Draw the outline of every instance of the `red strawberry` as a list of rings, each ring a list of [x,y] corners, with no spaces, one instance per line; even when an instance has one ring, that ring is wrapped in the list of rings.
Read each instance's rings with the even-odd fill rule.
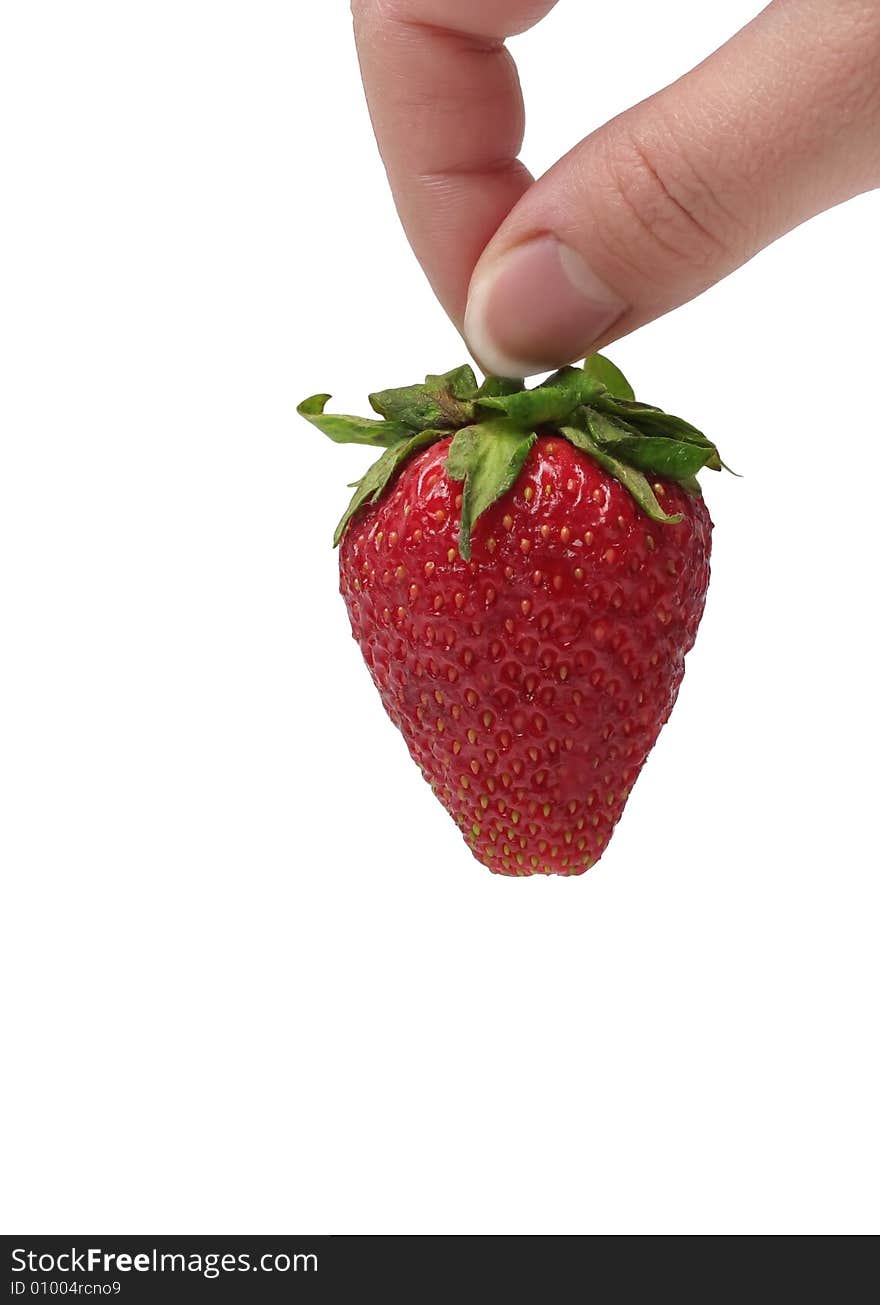
[[[721,466],[715,446],[689,424],[633,400],[627,382],[607,360],[595,357],[582,369],[568,368],[535,390],[489,379],[480,390],[468,367],[409,388],[370,396],[383,423],[324,415],[325,395],[305,402],[299,410],[333,437],[389,445],[360,485],[339,530],[341,587],[354,632],[389,715],[403,733],[411,753],[478,859],[494,872],[581,874],[602,854],[640,770],[672,708],[703,610],[709,576],[711,521],[692,477],[701,466]]]

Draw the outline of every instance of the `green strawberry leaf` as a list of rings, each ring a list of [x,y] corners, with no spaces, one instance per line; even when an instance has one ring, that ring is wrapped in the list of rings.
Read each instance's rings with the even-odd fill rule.
[[[454,398],[464,401],[472,400],[478,392],[478,384],[473,370],[470,365],[466,364],[440,375],[430,374],[426,377],[426,386],[436,389],[448,391]]]
[[[554,374],[541,386],[504,395],[479,397],[478,406],[503,412],[510,420],[523,427],[531,430],[539,426],[564,422],[578,406],[592,403],[606,391],[604,385],[579,368],[567,367]]]
[[[631,386],[621,371],[607,358],[602,355],[596,354],[587,358],[583,365],[583,371],[606,388],[609,394],[614,397],[626,400],[634,400],[635,396]]]
[[[615,453],[633,466],[653,475],[679,481],[694,477],[699,470],[709,465],[714,456],[713,450],[682,441],[659,437],[648,437],[637,435],[623,437],[615,447]]]
[[[689,423],[680,418],[658,410],[634,415],[634,423],[648,436],[656,438],[670,437],[708,451],[708,456],[703,465],[712,470],[720,471],[724,466],[716,447],[712,441]]]
[[[592,429],[596,414],[587,409],[588,433],[575,427],[562,427],[559,433],[576,447],[590,455],[598,465],[620,482],[650,519],[663,524],[678,524],[682,519],[681,514],[670,515],[664,512],[648,480],[641,471],[626,464],[604,450],[593,436]]]
[[[472,369],[467,364],[443,375],[428,375],[424,383],[372,393],[368,396],[372,409],[387,419],[400,422],[413,430],[436,429],[457,429],[473,420],[473,399],[477,393],[477,383]]]
[[[413,431],[402,423],[391,421],[379,421],[358,417],[325,413],[324,409],[331,396],[324,394],[317,394],[302,401],[297,408],[297,412],[335,442],[340,444],[353,443],[382,447],[387,447],[412,435]]]
[[[374,503],[379,499],[398,470],[411,455],[435,442],[443,436],[444,432],[424,431],[413,434],[407,439],[389,447],[356,484],[355,492],[334,534],[334,547],[338,545],[351,518],[368,501]]]
[[[649,436],[641,433],[633,426],[594,410],[586,418],[589,431],[594,440],[617,457],[632,466],[653,475],[678,480],[694,476],[713,456],[713,448],[659,436]]]
[[[715,446],[707,436],[687,421],[650,405],[604,397],[594,405],[606,413],[623,418],[647,436],[668,437],[697,445],[710,451],[710,455],[703,464],[713,470],[722,470],[723,464]]]
[[[446,463],[447,473],[451,479],[464,481],[459,538],[459,551],[462,558],[469,561],[471,554],[471,530],[481,514],[513,486],[537,437],[534,433],[525,433],[516,422],[502,418],[463,428],[453,437]]]
[[[490,398],[496,398],[514,394],[524,389],[523,381],[493,376],[486,376],[475,397],[478,403],[485,397]]]
[[[411,429],[421,429],[426,424],[431,425],[443,422],[443,412],[438,402],[426,389],[425,385],[414,385],[372,393],[368,396],[369,402],[374,411],[378,413],[386,419],[400,421]]]

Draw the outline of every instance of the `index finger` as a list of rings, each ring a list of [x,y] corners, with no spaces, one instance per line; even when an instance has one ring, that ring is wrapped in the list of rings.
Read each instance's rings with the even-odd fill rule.
[[[549,12],[556,0],[352,0],[357,46],[372,122],[400,218],[416,255],[446,311],[461,327],[471,272],[493,234],[533,180],[518,158],[524,130],[524,108],[515,66],[503,43],[505,37],[527,30]]]

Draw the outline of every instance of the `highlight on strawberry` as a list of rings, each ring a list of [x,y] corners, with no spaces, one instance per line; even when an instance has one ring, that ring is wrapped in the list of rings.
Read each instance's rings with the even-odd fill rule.
[[[724,467],[714,443],[688,422],[637,400],[624,376],[608,359],[595,354],[581,367],[566,367],[534,388],[490,376],[479,386],[470,366],[369,396],[376,419],[327,414],[328,395],[314,395],[299,405],[298,412],[335,442],[368,444],[384,450],[357,485],[339,527],[341,590],[356,638],[388,714],[401,731],[415,762],[483,865],[502,875],[581,874],[602,855],[643,764],[672,710],[701,617],[708,587],[712,524],[697,481],[699,471]]]

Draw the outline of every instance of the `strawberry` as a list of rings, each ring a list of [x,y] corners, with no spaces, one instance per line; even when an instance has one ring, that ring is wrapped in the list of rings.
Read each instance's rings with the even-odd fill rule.
[[[327,415],[325,394],[306,400],[298,410],[334,440],[374,444],[386,450],[360,482],[339,528],[341,588],[353,630],[388,714],[403,734],[413,758],[483,865],[502,875],[581,874],[602,855],[646,757],[671,711],[703,610],[709,576],[711,522],[695,479],[698,470],[723,466],[714,445],[690,424],[636,400],[614,364],[597,355],[580,368],[566,368],[535,389],[489,377],[479,388],[470,367],[369,397],[381,420]]]

